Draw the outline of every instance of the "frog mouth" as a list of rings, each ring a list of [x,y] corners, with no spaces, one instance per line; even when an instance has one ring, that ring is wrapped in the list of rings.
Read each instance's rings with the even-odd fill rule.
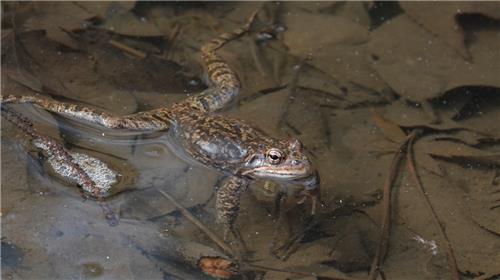
[[[248,175],[256,177],[267,178],[281,180],[292,180],[305,177],[309,175],[309,172],[307,168],[285,169],[278,169],[258,168],[253,169],[242,172],[242,175]]]

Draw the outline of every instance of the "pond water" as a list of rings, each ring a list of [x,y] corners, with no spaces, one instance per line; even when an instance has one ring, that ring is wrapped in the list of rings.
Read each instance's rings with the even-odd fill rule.
[[[200,56],[200,46],[219,34],[240,27],[254,11],[259,10],[251,31],[217,51],[239,75],[243,87],[237,101],[219,114],[244,120],[274,138],[299,138],[321,176],[321,203],[313,217],[310,203],[298,204],[297,188],[282,189],[275,181],[254,180],[241,198],[241,208],[236,224],[242,240],[231,237],[222,242],[223,226],[217,222],[214,192],[228,178],[225,174],[179,156],[178,148],[167,133],[135,133],[102,128],[52,114],[28,105],[4,105],[28,118],[37,132],[56,141],[67,151],[99,159],[119,175],[104,203],[82,197],[81,188],[59,176],[50,166],[47,152],[33,146],[32,137],[2,117],[1,173],[2,279],[302,279],[495,279],[500,279],[500,109],[500,4],[496,2],[399,3],[393,2],[160,2],[2,2],[2,95],[34,95],[95,108],[120,116],[167,106],[210,87]]]

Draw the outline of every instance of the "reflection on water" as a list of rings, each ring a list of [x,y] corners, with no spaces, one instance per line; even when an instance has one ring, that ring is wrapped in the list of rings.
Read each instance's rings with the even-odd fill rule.
[[[238,279],[366,278],[379,247],[380,230],[384,211],[384,182],[392,170],[397,177],[392,186],[391,225],[388,250],[382,265],[384,274],[391,279],[425,279],[448,278],[454,274],[446,239],[450,243],[461,278],[494,279],[499,276],[500,217],[499,158],[500,79],[499,26],[498,3],[459,2],[455,3],[282,2],[274,3],[89,3],[10,3],[3,5],[5,21],[2,27],[2,95],[32,95],[36,93],[123,115],[168,105],[208,87],[197,82],[205,73],[199,61],[198,47],[219,33],[239,26],[255,9],[261,8],[253,32],[219,50],[234,68],[244,85],[238,102],[222,114],[246,120],[276,138],[300,138],[321,174],[322,204],[317,215],[311,218],[309,205],[298,205],[295,191],[287,191],[273,182],[254,182],[243,196],[237,225],[244,243],[231,239],[219,244],[193,223],[193,218],[221,238],[223,227],[215,221],[214,191],[225,179],[223,174],[187,160],[168,133],[128,133],[98,128],[55,116],[27,106],[11,106],[31,119],[39,132],[65,144],[68,150],[98,158],[121,175],[105,203],[119,218],[118,225],[110,226],[99,203],[81,198],[79,189],[56,178],[43,155],[29,143],[29,139],[8,122],[2,121],[2,277],[6,279],[74,278],[121,279],[213,279],[205,273]],[[410,146],[428,203],[409,171],[404,150],[399,168],[391,168],[391,162],[409,134],[418,130],[420,134]],[[195,217],[189,218],[157,190],[167,193]]]

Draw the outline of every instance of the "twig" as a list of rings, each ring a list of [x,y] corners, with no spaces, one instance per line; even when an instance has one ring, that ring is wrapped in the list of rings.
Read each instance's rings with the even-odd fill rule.
[[[302,59],[298,64],[294,66],[292,77],[292,79],[289,85],[289,91],[288,98],[283,106],[282,112],[280,118],[279,117],[278,128],[284,127],[283,126],[285,125],[289,127],[287,118],[289,113],[289,109],[290,105],[294,102],[296,91],[297,93],[297,84],[299,79],[299,75],[303,66],[305,62],[305,59]]]
[[[389,176],[386,179],[383,189],[383,216],[380,231],[379,239],[376,253],[371,265],[369,279],[375,280],[379,274],[381,266],[386,254],[390,235],[391,219],[391,198],[392,186],[398,174],[398,169],[400,161],[402,160],[405,154],[405,150],[409,142],[417,136],[417,131],[415,130],[410,133],[403,142],[394,156],[391,164]]]
[[[146,53],[142,52],[124,44],[114,40],[109,40],[109,44],[110,44],[114,47],[119,49],[125,52],[140,58],[142,59],[146,58]]]
[[[194,224],[201,230],[210,238],[223,250],[230,255],[234,256],[232,249],[227,246],[224,241],[219,238],[216,234],[206,227],[184,207],[180,204],[171,196],[167,193],[157,188],[156,190],[174,204],[181,212],[184,216]],[[338,280],[350,280],[354,278],[335,277],[325,276],[323,277],[314,273],[303,272],[284,269],[272,268],[253,264],[243,261],[242,264],[242,268],[253,269],[264,271],[273,271],[290,273],[305,276],[317,276],[321,277],[325,279]]]
[[[266,95],[275,93],[286,88],[288,86],[286,85],[279,85],[279,86],[263,89],[249,95],[240,99],[238,103],[238,105],[241,105],[251,101],[253,101],[261,97],[266,96]]]
[[[439,229],[440,234],[445,243],[447,254],[448,267],[450,271],[451,275],[451,279],[455,280],[459,280],[460,278],[455,256],[454,251],[448,238],[446,232],[445,228],[438,217],[436,212],[430,201],[430,200],[421,182],[416,169],[414,161],[413,152],[413,140],[415,139],[410,139],[407,150],[407,167],[409,172],[414,180],[426,202],[432,215],[434,221]]]
[[[235,256],[233,250],[220,238],[212,231],[209,229],[202,223],[184,207],[179,203],[171,196],[167,193],[155,187],[157,191],[165,197],[178,208],[181,213],[191,222],[194,224],[201,230],[214,242],[224,251],[231,256]]]
[[[253,60],[258,71],[262,77],[265,77],[266,76],[266,72],[262,64],[262,56],[263,55],[259,54],[259,50],[254,40],[251,40],[250,44],[249,42],[250,48],[250,52]]]
[[[325,143],[328,150],[331,151],[332,142],[331,140],[331,136],[332,134],[330,128],[329,115],[328,117],[321,106],[319,106],[320,118],[321,116],[324,131],[325,137]]]
[[[176,49],[178,40],[177,39],[179,36],[181,29],[180,25],[176,23],[173,27],[169,35],[168,36],[167,41],[169,44],[168,48],[163,55],[166,59],[171,60],[174,54],[175,50]]]
[[[356,278],[344,277],[339,277],[325,276],[311,272],[305,272],[293,270],[284,269],[268,267],[264,266],[247,263],[245,263],[246,268],[258,270],[267,272],[268,271],[282,272],[287,273],[310,277],[309,276],[317,277],[320,277],[321,279],[336,280],[357,280]]]

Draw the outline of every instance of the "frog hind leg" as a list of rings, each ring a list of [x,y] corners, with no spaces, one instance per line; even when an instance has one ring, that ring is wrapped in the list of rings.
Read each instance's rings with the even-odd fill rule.
[[[235,224],[240,208],[240,197],[243,192],[247,189],[249,182],[245,179],[239,177],[233,176],[218,189],[216,195],[216,201],[217,217],[219,222],[223,224],[224,228],[224,239],[227,240],[229,233],[233,234],[236,239],[240,242],[243,242],[240,235],[238,230],[236,229]]]
[[[210,80],[214,86],[197,95],[187,99],[185,102],[192,108],[207,112],[213,112],[224,108],[235,99],[239,92],[241,86],[239,78],[224,59],[215,52],[227,43],[241,36],[249,31],[251,25],[256,17],[257,11],[255,11],[248,19],[243,26],[232,31],[224,33],[204,44],[201,48],[201,55],[203,60]]]
[[[85,121],[99,126],[114,129],[120,129],[140,131],[155,131],[168,129],[171,119],[168,112],[164,109],[160,109],[133,114],[125,116],[117,116],[95,109],[82,106],[35,96],[15,96],[11,95],[6,97],[2,96],[1,101],[2,106],[9,104],[32,104],[47,111],[59,114],[66,117],[81,121]]]

